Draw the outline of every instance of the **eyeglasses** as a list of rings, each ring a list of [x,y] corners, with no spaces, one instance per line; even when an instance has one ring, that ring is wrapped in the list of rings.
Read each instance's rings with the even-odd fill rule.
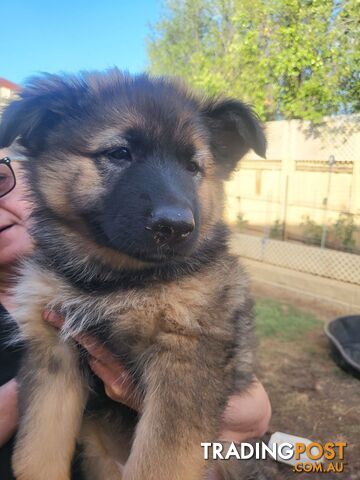
[[[9,157],[5,157],[0,159],[0,198],[8,194],[15,188],[16,184],[16,179],[15,174],[11,166],[11,162]]]

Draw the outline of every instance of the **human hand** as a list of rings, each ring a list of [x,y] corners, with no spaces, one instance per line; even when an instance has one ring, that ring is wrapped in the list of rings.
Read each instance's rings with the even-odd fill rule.
[[[242,392],[231,396],[224,412],[222,430],[219,437],[219,441],[239,443],[263,436],[266,432],[271,418],[271,406],[269,398],[262,384],[256,378],[246,392]],[[206,479],[209,480],[223,480],[223,477],[215,464],[208,473]]]
[[[109,398],[113,400],[121,403],[137,411],[141,411],[142,403],[141,399],[132,380],[131,376],[119,361],[100,343],[92,336],[86,334],[82,334],[75,337],[75,339],[80,345],[86,349],[89,354],[88,362],[91,369],[103,382],[105,391]],[[43,318],[54,327],[59,328],[63,325],[63,319],[53,311],[46,311]]]
[[[263,436],[266,432],[271,418],[271,406],[269,398],[262,384],[256,379],[246,391],[231,396],[226,407],[223,418],[223,426],[219,440],[238,443]]]
[[[119,402],[137,411],[141,411],[142,407],[142,400],[130,375],[121,363],[115,358],[111,352],[90,335],[76,336],[76,340],[86,349],[90,356],[88,363],[93,372],[103,381],[105,391],[108,397],[117,402]]]

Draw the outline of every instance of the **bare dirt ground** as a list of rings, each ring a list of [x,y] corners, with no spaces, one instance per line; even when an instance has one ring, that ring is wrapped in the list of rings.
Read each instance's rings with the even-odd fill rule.
[[[298,478],[311,480],[319,478],[353,480],[360,480],[360,381],[344,372],[334,363],[329,354],[328,342],[323,332],[323,320],[337,317],[339,312],[332,307],[324,305],[309,304],[308,300],[277,292],[267,286],[263,288],[255,285],[253,290],[257,300],[263,319],[259,319],[259,341],[257,374],[264,385],[270,397],[273,409],[273,415],[270,427],[270,431],[281,431],[324,443],[330,441],[345,441],[348,445],[345,450],[345,472],[336,474],[330,473],[324,474],[296,473],[290,468],[270,461],[270,469],[275,480]],[[267,314],[268,301],[270,306],[275,304],[285,316],[283,320],[288,318],[290,322],[296,323],[296,333],[284,323],[273,330],[267,328],[268,322],[266,316],[271,317],[271,311]],[[276,319],[276,312],[272,317]]]

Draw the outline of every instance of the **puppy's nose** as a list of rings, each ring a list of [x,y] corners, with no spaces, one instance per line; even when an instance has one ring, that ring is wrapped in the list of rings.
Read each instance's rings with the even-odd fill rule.
[[[195,227],[195,223],[193,214],[190,208],[186,208],[167,206],[155,209],[152,213],[147,229],[151,231],[156,242],[157,243],[168,243],[168,244],[182,241],[189,237],[189,236],[193,231]]]

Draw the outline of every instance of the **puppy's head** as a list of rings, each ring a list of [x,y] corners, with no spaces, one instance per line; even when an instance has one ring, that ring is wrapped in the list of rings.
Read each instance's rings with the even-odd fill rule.
[[[147,262],[161,262],[190,255],[210,238],[222,214],[222,182],[234,169],[240,158],[251,148],[261,156],[265,155],[266,143],[262,128],[256,116],[247,106],[236,100],[199,98],[177,82],[167,79],[154,79],[145,75],[130,77],[115,69],[106,73],[86,73],[75,77],[46,75],[32,80],[21,93],[21,98],[13,102],[4,113],[0,129],[0,147],[8,146],[16,139],[23,145],[29,157],[29,183],[36,203],[48,217],[54,218],[68,237],[80,239],[79,244],[92,245],[97,252],[105,252]]]

